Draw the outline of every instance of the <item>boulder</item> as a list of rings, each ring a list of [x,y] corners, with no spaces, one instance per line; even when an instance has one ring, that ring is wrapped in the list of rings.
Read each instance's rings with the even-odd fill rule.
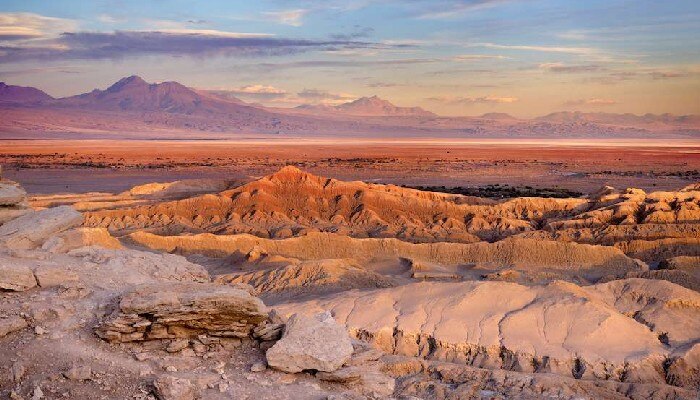
[[[353,346],[349,335],[343,326],[337,323],[328,311],[314,316],[307,316],[296,314],[291,316],[286,326],[283,336],[273,347],[268,350],[266,355],[268,364],[273,368],[286,372],[295,373],[307,370],[315,370],[325,372],[332,372],[343,366],[350,358],[353,352]]]
[[[0,257],[0,290],[23,291],[35,287],[37,283],[35,276],[28,266],[11,263],[9,258],[4,257]]]
[[[23,329],[29,326],[24,318],[17,316],[11,316],[6,318],[0,318],[0,338],[1,338],[9,334]]]
[[[209,283],[159,283],[139,286],[124,294],[120,299],[117,310],[97,329],[98,336],[110,342],[124,342],[160,339],[195,338],[201,334],[206,334],[211,336],[244,338],[250,336],[253,328],[268,318],[268,311],[261,300],[240,289]]]
[[[162,376],[154,381],[155,394],[159,400],[193,400],[197,398],[197,391],[192,382],[187,379],[170,376]]]
[[[0,206],[13,206],[22,203],[26,198],[26,192],[19,186],[15,184],[11,183],[4,182],[0,182]]]
[[[42,245],[49,238],[58,233],[79,225],[83,222],[83,215],[67,205],[38,211],[32,212],[12,220],[0,226],[0,242],[4,242],[9,247],[15,249],[32,249]]]

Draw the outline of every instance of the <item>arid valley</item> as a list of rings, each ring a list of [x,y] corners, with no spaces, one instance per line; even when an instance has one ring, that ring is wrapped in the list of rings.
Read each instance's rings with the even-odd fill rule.
[[[0,186],[0,286],[5,290],[0,305],[0,322],[3,395],[57,398],[148,398],[153,393],[161,399],[225,398],[356,399],[377,398],[430,399],[513,398],[696,399],[700,381],[700,230],[699,150],[691,144],[559,143],[401,143],[381,141],[359,144],[313,141],[303,144],[238,141],[234,142],[44,141],[8,141],[0,152],[6,180]]]
[[[700,0],[261,0],[257,1],[5,0],[0,1],[0,400],[700,400],[700,51]]]

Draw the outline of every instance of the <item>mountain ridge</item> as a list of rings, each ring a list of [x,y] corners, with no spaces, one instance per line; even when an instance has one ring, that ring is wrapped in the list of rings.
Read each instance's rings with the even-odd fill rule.
[[[178,135],[193,132],[229,134],[239,133],[362,136],[367,137],[472,137],[574,138],[603,137],[617,138],[640,137],[689,137],[700,136],[700,115],[679,116],[668,114],[639,116],[631,114],[591,113],[563,111],[532,119],[523,119],[497,112],[471,117],[454,117],[440,116],[419,107],[399,107],[377,96],[363,97],[337,106],[323,105],[305,105],[294,108],[273,108],[258,104],[246,103],[237,98],[188,87],[174,81],[148,83],[136,74],[121,79],[104,89],[95,89],[86,93],[56,99],[36,88],[0,85],[0,107],[4,111],[0,126],[4,135],[29,134],[39,137],[53,132],[115,134],[132,131],[135,136],[151,137],[156,130],[178,131]]]

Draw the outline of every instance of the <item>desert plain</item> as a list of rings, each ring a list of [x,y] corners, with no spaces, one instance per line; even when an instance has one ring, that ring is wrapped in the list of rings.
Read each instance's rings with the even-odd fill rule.
[[[515,140],[273,138],[263,136],[228,140],[6,140],[0,147],[3,176],[0,190],[0,395],[15,399],[70,398],[191,399],[697,399],[700,382],[700,147],[693,140]]]

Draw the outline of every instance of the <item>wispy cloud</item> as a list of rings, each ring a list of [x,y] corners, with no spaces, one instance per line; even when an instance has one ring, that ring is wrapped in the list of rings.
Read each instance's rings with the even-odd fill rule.
[[[468,61],[489,60],[498,60],[509,59],[510,57],[499,55],[495,55],[473,54],[464,54],[462,55],[458,55],[452,58],[455,61]]]
[[[448,96],[440,97],[431,97],[426,100],[453,105],[462,105],[485,104],[506,104],[518,102],[520,100],[516,97],[508,96],[505,97],[501,96],[487,95],[489,96],[473,97]]]
[[[572,100],[568,101],[563,105],[570,106],[609,106],[617,104],[618,102],[612,99],[602,98],[590,98],[588,99],[584,99]]]
[[[551,72],[558,73],[580,73],[595,72],[600,71],[604,69],[602,66],[594,64],[578,65],[569,65],[561,63],[543,63],[538,66],[539,69]]]
[[[417,16],[422,19],[444,19],[457,17],[467,13],[490,8],[515,1],[516,0],[445,0],[441,1],[426,1],[421,3],[426,4]]]
[[[303,25],[303,17],[308,14],[310,10],[306,9],[296,9],[292,10],[288,10],[269,12],[264,12],[262,13],[265,19],[276,22],[276,23],[298,27]]]
[[[529,45],[507,45],[492,43],[474,43],[467,46],[474,47],[479,47],[499,49],[524,51],[556,53],[562,53],[584,55],[600,54],[600,50],[592,47],[577,47],[555,46]]]
[[[116,59],[143,55],[228,56],[263,56],[292,54],[309,51],[317,51],[346,48],[350,49],[380,46],[379,44],[354,41],[297,39],[277,37],[266,34],[229,32],[212,30],[166,29],[159,31],[132,31],[64,33],[55,38],[32,42],[31,46],[19,44],[0,46],[0,62],[6,62],[30,60],[79,59]]]
[[[77,22],[67,19],[48,17],[31,13],[0,13],[0,41],[10,41],[42,38],[73,30],[77,28]]]

